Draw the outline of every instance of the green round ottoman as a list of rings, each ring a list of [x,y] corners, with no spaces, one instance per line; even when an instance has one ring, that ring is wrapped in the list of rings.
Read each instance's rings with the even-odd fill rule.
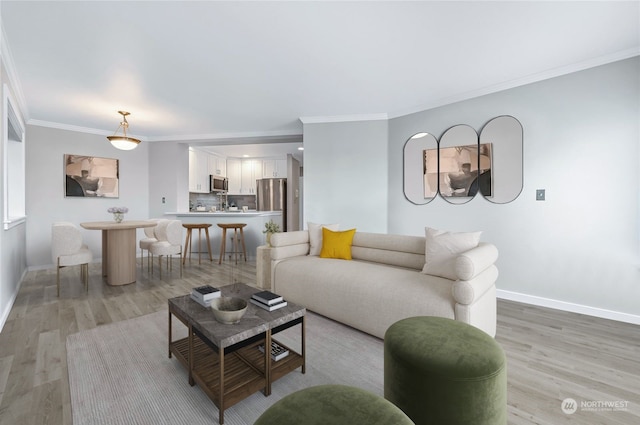
[[[502,425],[507,423],[507,375],[505,354],[499,344],[490,336],[478,328],[455,320],[437,317],[413,317],[396,322],[386,331],[384,341],[384,397],[401,409],[418,425]]]
[[[322,385],[304,389],[288,395],[275,403],[260,416],[253,425],[415,425],[401,410],[385,399],[367,391],[358,388],[340,385]]]

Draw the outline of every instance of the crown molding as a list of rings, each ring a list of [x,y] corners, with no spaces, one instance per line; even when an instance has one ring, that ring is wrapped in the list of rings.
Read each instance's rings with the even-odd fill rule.
[[[271,131],[259,132],[225,133],[194,135],[182,135],[155,137],[153,136],[144,136],[128,133],[128,136],[133,137],[145,142],[189,142],[196,143],[200,142],[205,143],[231,141],[235,143],[255,143],[257,138],[263,141],[270,139],[286,139],[283,141],[297,141],[302,139],[302,135],[301,131],[291,130],[289,131]],[[112,136],[114,131],[109,131],[47,121],[37,120],[32,119],[26,123],[30,125],[91,134],[103,136]]]
[[[109,131],[98,129],[84,127],[72,125],[53,122],[32,119],[26,122],[29,125],[65,130],[84,133],[105,136],[110,136],[114,135],[114,131]],[[138,139],[145,142],[149,141],[147,137],[133,134],[127,133],[128,136]]]
[[[389,114],[389,119],[396,118],[463,101],[494,93],[561,76],[633,57],[640,55],[640,48],[633,48],[602,56],[584,61],[530,75],[525,77],[513,80],[479,89],[440,99],[424,104],[410,108],[399,110]]]
[[[345,122],[366,121],[388,120],[389,118],[388,113],[379,113],[375,114],[361,114],[347,115],[325,116],[312,116],[300,117],[299,120],[304,124],[329,123]]]
[[[29,113],[27,104],[17,72],[16,73],[13,57],[10,48],[7,42],[7,38],[4,30],[4,26],[1,25],[1,18],[0,21],[0,57],[5,67],[7,74],[8,82],[16,101],[16,105],[19,109],[24,121],[28,121],[29,117]]]
[[[255,139],[266,139],[291,138],[302,137],[302,130],[285,130],[281,131],[268,131],[219,133],[192,135],[153,136],[150,136],[146,139],[151,142],[215,142],[230,141],[247,140],[247,143],[255,143]]]

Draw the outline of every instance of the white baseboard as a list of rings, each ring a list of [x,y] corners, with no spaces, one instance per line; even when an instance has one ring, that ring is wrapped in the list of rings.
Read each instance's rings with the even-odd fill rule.
[[[640,316],[631,314],[614,311],[562,301],[555,300],[547,298],[497,289],[497,298],[508,300],[544,307],[565,311],[618,321],[623,322],[640,325]]]
[[[0,317],[0,330],[1,332],[6,322],[19,292],[21,284],[28,270],[29,269],[25,269],[19,281],[15,290]]]

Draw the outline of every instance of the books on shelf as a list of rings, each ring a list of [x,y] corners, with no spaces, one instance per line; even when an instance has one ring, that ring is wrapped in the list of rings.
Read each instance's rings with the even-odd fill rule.
[[[288,302],[284,301],[284,300],[276,304],[268,305],[261,302],[253,298],[249,299],[253,304],[258,306],[268,311],[273,311],[286,306]]]
[[[263,303],[267,305],[271,305],[279,303],[283,301],[283,297],[276,294],[270,291],[262,291],[252,295],[252,298]]]
[[[200,304],[205,307],[210,307],[211,301],[212,300],[221,296],[220,290],[209,285],[203,285],[205,286],[196,287],[192,289],[191,296],[192,299]]]
[[[289,350],[272,340],[271,345],[271,356],[272,360],[277,361],[289,355]],[[264,344],[259,344],[258,348],[263,354],[264,352]]]

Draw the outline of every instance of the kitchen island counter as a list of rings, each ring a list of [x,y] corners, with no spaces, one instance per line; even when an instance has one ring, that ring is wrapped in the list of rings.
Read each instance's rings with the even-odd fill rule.
[[[164,214],[166,215],[173,216],[178,218],[183,217],[282,217],[282,211],[262,211],[250,210],[246,212],[238,211],[218,211],[214,212],[208,211],[199,212],[195,211],[183,212],[170,212]]]
[[[213,225],[209,230],[211,242],[212,254],[214,258],[219,257],[220,251],[222,230],[216,225],[220,224],[241,223],[245,223],[248,225],[243,229],[248,258],[256,259],[257,247],[266,244],[266,236],[263,232],[265,229],[265,224],[271,220],[282,228],[282,211],[261,211],[251,210],[247,212],[237,211],[211,212],[169,212],[164,214],[164,218],[181,220],[184,224],[194,224],[207,223]],[[200,245],[196,239],[192,243],[192,252],[196,253]],[[232,244],[227,240],[227,250],[231,250]],[[206,253],[205,243],[203,243],[203,249]],[[228,237],[234,233],[227,233]],[[198,238],[194,233],[193,237]]]

